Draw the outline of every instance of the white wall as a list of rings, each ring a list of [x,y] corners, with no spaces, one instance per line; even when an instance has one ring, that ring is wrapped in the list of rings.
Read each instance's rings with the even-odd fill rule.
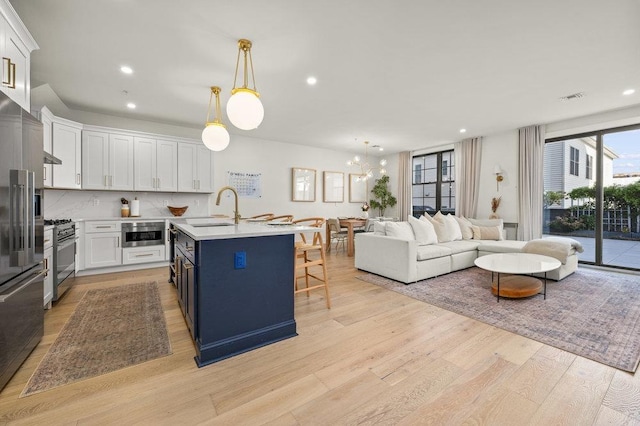
[[[519,171],[518,158],[518,129],[507,132],[483,137],[481,163],[479,200],[477,218],[487,218],[491,213],[491,198],[496,197],[502,197],[500,206],[496,213],[506,222],[517,222],[519,213],[518,204],[518,175]],[[496,176],[494,172],[497,164],[502,170],[503,181],[499,185],[499,189],[496,188]]]

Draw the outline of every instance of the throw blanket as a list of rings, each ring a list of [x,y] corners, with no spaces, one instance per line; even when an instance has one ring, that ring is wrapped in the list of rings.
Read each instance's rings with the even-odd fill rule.
[[[553,257],[560,261],[562,264],[566,264],[568,256],[575,254],[576,252],[583,253],[583,248],[581,243],[574,239],[562,237],[546,237],[548,238],[532,240],[526,243],[521,252],[539,254]]]

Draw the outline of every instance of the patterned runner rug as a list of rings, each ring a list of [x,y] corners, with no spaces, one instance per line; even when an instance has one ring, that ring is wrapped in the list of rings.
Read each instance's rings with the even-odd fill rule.
[[[640,276],[583,268],[559,282],[548,281],[546,301],[541,295],[520,299],[501,299],[498,304],[490,289],[491,273],[475,267],[407,285],[372,274],[363,275],[358,278],[436,306],[567,351],[625,371],[636,372],[640,358]]]
[[[21,397],[45,391],[60,386],[100,375],[171,354],[171,348],[157,284],[150,282],[87,291],[30,379],[22,393]]]

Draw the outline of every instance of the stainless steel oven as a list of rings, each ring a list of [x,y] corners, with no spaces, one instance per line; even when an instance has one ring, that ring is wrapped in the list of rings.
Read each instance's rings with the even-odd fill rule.
[[[126,222],[122,224],[122,247],[132,247],[145,246],[164,245],[165,243],[164,239],[165,233],[164,222]]]
[[[53,302],[58,301],[61,296],[74,284],[75,278],[76,237],[75,224],[71,219],[62,219],[61,220],[47,221],[46,222],[55,225],[53,248],[54,246],[53,261],[54,280],[53,297]]]

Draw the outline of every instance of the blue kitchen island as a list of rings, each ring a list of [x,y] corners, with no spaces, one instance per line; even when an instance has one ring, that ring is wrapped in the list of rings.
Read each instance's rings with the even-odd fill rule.
[[[308,228],[294,225],[279,226],[266,224],[242,223],[236,225],[209,219],[184,219],[172,221],[170,227],[173,255],[170,271],[170,279],[176,286],[180,305],[195,345],[196,351],[195,361],[199,367],[297,335],[294,314],[294,249],[295,233]]]

